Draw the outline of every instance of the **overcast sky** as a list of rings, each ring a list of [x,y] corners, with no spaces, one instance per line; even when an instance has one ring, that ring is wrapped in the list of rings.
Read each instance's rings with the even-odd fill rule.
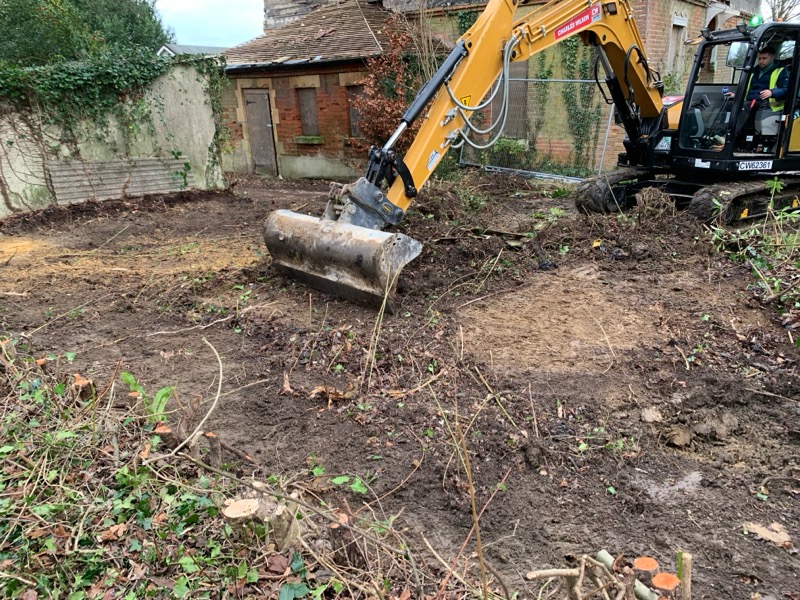
[[[264,0],[156,0],[156,8],[160,15],[165,26],[175,30],[177,44],[229,47],[245,42],[262,34]]]

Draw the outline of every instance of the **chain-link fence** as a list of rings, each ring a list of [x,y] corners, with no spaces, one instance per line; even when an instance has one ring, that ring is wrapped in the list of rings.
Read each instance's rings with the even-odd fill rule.
[[[613,123],[613,107],[607,103],[594,80],[511,78],[509,82],[508,116],[502,137],[490,148],[481,151],[464,144],[460,158],[461,164],[478,165],[489,169],[519,172],[525,174],[580,178],[597,175],[615,168],[619,151],[623,151],[622,143],[624,131]],[[495,122],[501,107],[499,100],[473,119]]]

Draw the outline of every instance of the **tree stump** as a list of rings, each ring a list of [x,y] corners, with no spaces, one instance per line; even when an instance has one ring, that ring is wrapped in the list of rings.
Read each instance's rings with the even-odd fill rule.
[[[633,566],[637,576],[637,579],[647,586],[651,586],[653,577],[660,572],[658,563],[654,558],[646,556],[641,556],[634,559]]]
[[[331,523],[329,530],[329,535],[331,544],[333,551],[334,562],[340,566],[361,569],[366,566],[366,561],[363,553],[349,525],[349,516],[341,512],[338,519],[339,523]]]
[[[680,580],[675,574],[667,573],[657,573],[652,579],[652,585],[659,593],[661,598],[672,600],[680,600]]]
[[[295,518],[296,503],[274,502],[262,497],[260,498],[239,499],[230,503],[222,509],[222,514],[234,530],[247,542],[259,539],[268,539],[275,544],[277,551],[282,552],[291,547],[298,538],[300,533],[299,523]]]

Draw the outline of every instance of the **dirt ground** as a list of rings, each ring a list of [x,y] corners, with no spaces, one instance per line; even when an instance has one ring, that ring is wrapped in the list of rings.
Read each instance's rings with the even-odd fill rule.
[[[694,554],[693,598],[797,598],[800,593],[800,402],[799,355],[773,306],[764,306],[754,297],[750,272],[715,255],[701,226],[689,216],[655,203],[622,218],[579,216],[555,185],[504,177],[466,175],[457,188],[443,183],[425,191],[400,229],[425,244],[422,255],[405,269],[399,288],[396,313],[385,317],[376,335],[376,312],[311,290],[274,272],[260,236],[263,220],[272,209],[288,208],[319,215],[324,207],[327,183],[240,180],[230,193],[196,194],[84,205],[8,220],[0,226],[0,330],[27,337],[32,353],[75,351],[74,368],[104,387],[118,371],[131,371],[148,391],[173,384],[182,399],[202,398],[206,408],[216,392],[219,366],[206,341],[222,356],[222,395],[210,425],[229,444],[257,458],[260,473],[297,477],[312,465],[360,476],[411,535],[424,555],[423,534],[443,557],[454,557],[472,525],[466,479],[453,443],[456,427],[465,433],[480,508],[495,493],[480,521],[487,559],[521,598],[535,598],[542,584],[524,578],[529,570],[565,565],[568,557],[605,549],[615,555],[652,555],[673,572],[679,549]],[[341,493],[352,507],[359,505],[359,495]]]

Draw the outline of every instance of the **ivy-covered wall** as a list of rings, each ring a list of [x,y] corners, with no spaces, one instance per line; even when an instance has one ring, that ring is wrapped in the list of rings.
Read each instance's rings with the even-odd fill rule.
[[[95,71],[0,71],[0,216],[40,209],[51,205],[195,189],[223,188],[225,183],[220,164],[220,145],[225,143],[224,127],[216,116],[220,112],[218,67],[202,63],[179,64],[164,62],[145,73],[143,86],[130,85],[124,93],[111,93],[112,102],[97,88],[105,85],[104,76],[121,78],[125,72],[109,67],[100,74]],[[72,92],[57,88],[59,84],[76,86]],[[82,88],[81,77],[89,79]]]

